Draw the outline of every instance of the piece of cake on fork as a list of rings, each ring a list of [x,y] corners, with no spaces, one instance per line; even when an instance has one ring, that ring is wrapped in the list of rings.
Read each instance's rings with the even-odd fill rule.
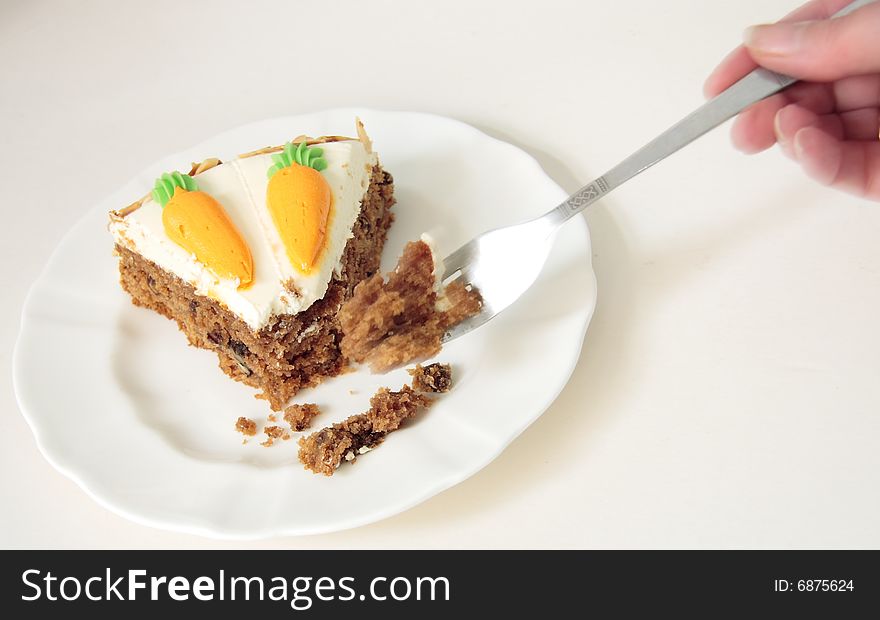
[[[119,261],[120,282],[135,303],[175,320],[192,345],[216,352],[224,373],[258,389],[274,410],[280,410],[297,391],[340,373],[345,367],[336,312],[350,298],[356,285],[376,272],[392,216],[390,209],[394,203],[392,176],[383,169],[360,122],[356,120],[358,137],[327,136],[318,138],[299,137],[282,146],[265,148],[224,162],[212,158],[192,166],[187,174],[176,172],[162,174],[149,196],[110,214],[110,227]]]

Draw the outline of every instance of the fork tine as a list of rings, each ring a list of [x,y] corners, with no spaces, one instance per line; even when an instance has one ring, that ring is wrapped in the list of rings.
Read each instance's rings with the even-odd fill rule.
[[[447,330],[441,338],[441,342],[444,344],[461,336],[473,330],[487,322],[497,314],[490,302],[492,301],[481,295],[481,307],[478,313],[453,326]],[[469,262],[461,267],[461,275],[455,280],[468,287],[473,287],[478,293],[480,289],[474,281],[471,269],[473,262]],[[447,275],[455,272],[447,270]]]
[[[459,248],[443,259],[444,270],[443,277],[444,280],[449,277],[457,271],[464,268],[469,260],[472,250],[473,242],[469,242]]]
[[[487,322],[497,314],[485,304],[479,313],[453,326],[445,332],[441,340],[443,345],[473,330]]]

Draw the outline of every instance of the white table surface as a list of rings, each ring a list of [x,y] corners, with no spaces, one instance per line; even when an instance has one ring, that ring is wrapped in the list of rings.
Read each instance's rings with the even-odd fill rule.
[[[772,20],[791,9],[797,0],[617,2],[239,2],[40,2],[4,0],[0,7],[0,206],[0,264],[4,273],[0,310],[0,547],[506,548],[511,547],[879,547],[880,531],[880,206],[817,187],[776,150],[750,158],[731,149],[726,130],[718,130],[614,193],[589,210],[600,301],[572,379],[555,404],[490,466],[464,483],[392,519],[336,534],[252,542],[224,542],[144,528],[104,510],[42,459],[14,398],[10,363],[24,295],[63,233],[93,204],[153,161],[229,128],[263,118],[348,105],[433,112],[454,117],[526,149],[569,191],[596,176],[701,103],[701,81],[749,23]]]

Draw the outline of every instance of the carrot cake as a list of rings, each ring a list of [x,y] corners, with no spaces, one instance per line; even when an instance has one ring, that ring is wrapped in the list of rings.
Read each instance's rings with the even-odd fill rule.
[[[384,279],[381,274],[374,275],[357,286],[351,299],[344,303],[339,312],[339,320],[343,336],[341,344],[342,353],[353,361],[367,363],[374,372],[384,372],[398,366],[436,355],[441,350],[442,338],[446,330],[480,311],[482,303],[478,291],[456,280],[444,287],[442,283],[443,269],[442,261],[435,255],[430,238],[424,234],[421,240],[407,243],[395,269]]]
[[[110,230],[114,238],[122,286],[131,296],[133,303],[153,310],[176,322],[192,345],[216,352],[222,370],[234,379],[257,388],[273,409],[279,411],[296,392],[342,372],[346,362],[340,347],[341,335],[337,314],[341,305],[351,297],[356,286],[377,271],[394,203],[392,176],[383,169],[361,124],[357,120],[357,138],[334,136],[311,138],[301,136],[284,145],[255,151],[224,162],[212,158],[188,168],[188,173],[169,172],[157,179],[152,193],[133,204],[110,214]]]

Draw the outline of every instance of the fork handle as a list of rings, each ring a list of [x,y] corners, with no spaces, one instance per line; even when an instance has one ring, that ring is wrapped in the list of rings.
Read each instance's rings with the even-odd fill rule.
[[[569,219],[603,196],[630,179],[739,113],[747,107],[776,93],[796,82],[794,78],[759,67],[674,125],[600,177],[581,188],[548,214],[558,225]],[[875,0],[856,0],[831,17],[841,17]]]

